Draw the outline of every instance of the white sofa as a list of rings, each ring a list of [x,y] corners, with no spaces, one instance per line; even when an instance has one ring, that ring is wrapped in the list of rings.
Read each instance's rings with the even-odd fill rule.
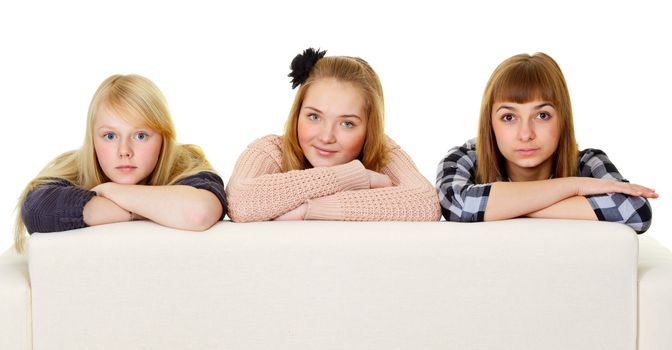
[[[58,233],[36,234],[30,237],[27,257],[8,251],[0,259],[0,349],[479,349],[609,349],[672,350],[672,253],[646,235],[638,236],[625,225],[596,222],[529,219],[496,222],[469,224],[442,222],[421,223],[405,222],[270,222],[243,224],[223,222],[202,233],[174,230],[146,222],[131,222]]]

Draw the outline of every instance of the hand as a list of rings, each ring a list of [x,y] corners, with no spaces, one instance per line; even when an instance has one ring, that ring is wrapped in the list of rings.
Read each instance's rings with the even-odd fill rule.
[[[655,190],[641,185],[606,179],[598,179],[586,177],[579,177],[575,178],[578,182],[577,187],[577,195],[581,196],[601,194],[612,193],[620,193],[632,196],[637,196],[647,198],[658,198],[658,195]]]
[[[370,170],[366,169],[369,179],[370,189],[379,188],[389,187],[393,185],[391,180],[388,175],[387,175]]]
[[[106,193],[108,193],[115,184],[116,183],[110,182],[107,182],[97,185],[90,190],[96,192],[97,195],[101,197],[106,197]]]
[[[276,221],[295,221],[304,220],[305,215],[307,210],[307,203],[304,203],[296,208],[274,219]]]

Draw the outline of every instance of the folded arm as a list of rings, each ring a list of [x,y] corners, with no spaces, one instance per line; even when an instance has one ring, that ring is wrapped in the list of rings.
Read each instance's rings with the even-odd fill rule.
[[[309,200],[306,210],[305,219],[335,220],[378,221],[437,221],[441,216],[436,191],[428,180],[420,174],[410,158],[403,150],[397,146],[390,151],[389,163],[379,172],[390,177],[393,186],[380,188],[338,192],[332,195]]]
[[[227,189],[229,204],[229,215],[234,222],[264,221],[273,219],[296,208],[312,198],[324,197],[340,191],[369,188],[369,182],[366,170],[358,160],[334,167],[327,167],[281,172],[280,161],[281,157],[278,149],[271,147],[269,151],[257,147],[253,144],[245,150],[238,160],[228,184]]]
[[[39,232],[49,232],[62,231],[82,228],[87,226],[83,216],[83,211],[84,207],[90,200],[96,196],[95,192],[82,189],[73,185],[69,182],[64,180],[56,180],[39,185],[28,193],[21,207],[21,214],[28,233]]]
[[[93,191],[97,192],[99,196],[109,200],[115,204],[131,213],[145,218],[165,226],[181,229],[199,231],[207,229],[223,217],[224,213],[225,201],[222,201],[223,195],[223,184],[218,177],[212,185],[215,189],[203,189],[188,185],[182,185],[180,180],[176,185],[156,186],[134,185],[124,185],[108,182],[95,187]],[[201,180],[210,176],[205,174],[194,176]],[[185,184],[189,182],[190,177],[183,180]]]

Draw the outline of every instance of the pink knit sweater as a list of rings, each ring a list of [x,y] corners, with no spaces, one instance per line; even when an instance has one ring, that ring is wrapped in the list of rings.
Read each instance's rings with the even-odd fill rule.
[[[379,171],[389,176],[394,186],[384,188],[370,189],[368,175],[359,159],[338,166],[281,172],[281,138],[276,135],[270,135],[253,141],[239,157],[226,189],[229,206],[228,216],[235,222],[246,222],[271,220],[303,204],[308,203],[305,219],[322,220],[379,221],[439,221],[441,213],[436,190],[427,179],[418,172],[409,156],[395,143],[388,138],[389,163]]]

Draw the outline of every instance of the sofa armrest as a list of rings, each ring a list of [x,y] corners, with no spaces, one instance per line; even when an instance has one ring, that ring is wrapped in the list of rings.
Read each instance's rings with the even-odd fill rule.
[[[445,222],[269,222],[240,224],[225,221],[202,233],[179,231],[147,222],[119,223],[60,233],[34,234],[30,239],[30,273],[33,290],[33,329],[36,349],[169,349],[490,349],[587,349],[632,350],[636,347],[637,237],[628,226],[602,222],[526,219],[468,224]]]
[[[0,255],[0,329],[2,333],[0,337],[0,349],[8,349],[27,350],[32,349],[31,320],[31,293],[28,274],[27,258],[26,255],[20,255],[15,252],[14,247]]]
[[[639,239],[640,245],[639,268],[639,335],[638,340],[639,350],[668,350],[672,348],[672,253],[653,238],[647,235],[641,235]]]

